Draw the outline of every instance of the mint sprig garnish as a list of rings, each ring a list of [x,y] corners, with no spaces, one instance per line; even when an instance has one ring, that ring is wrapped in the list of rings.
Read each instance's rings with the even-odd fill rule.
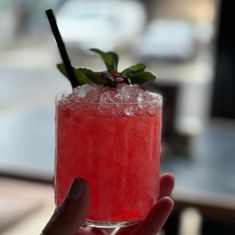
[[[138,64],[131,66],[127,68],[120,73],[123,75],[128,75],[128,73],[130,73],[141,72],[145,70],[145,65],[141,64]]]
[[[141,71],[139,72],[134,72],[134,73],[132,72],[127,75],[130,79],[132,83],[133,84],[137,84],[141,85],[147,82],[153,81],[156,77],[151,72]]]
[[[74,73],[76,77],[76,84],[77,86],[85,84],[94,84],[92,83],[106,85],[108,84],[108,81],[104,79],[101,78],[100,73],[94,72],[92,70],[84,68],[76,68],[72,66]],[[62,63],[58,64],[57,63],[57,67],[60,72],[70,80],[64,64]]]
[[[72,66],[76,79],[75,83],[76,87],[85,84],[97,84],[104,85],[112,87],[116,87],[118,83],[137,84],[141,85],[147,82],[152,81],[157,77],[150,72],[145,71],[145,65],[141,64],[137,64],[129,67],[125,69],[121,72],[117,72],[118,68],[118,63],[119,59],[118,55],[114,52],[104,52],[95,48],[90,49],[90,50],[100,55],[101,58],[104,62],[106,66],[107,72],[95,72],[89,69],[85,68],[76,68]],[[62,63],[56,65],[58,70],[71,81],[64,64]]]
[[[108,81],[106,79],[102,78],[102,75],[101,77],[100,72],[95,72],[89,69],[85,68],[79,68],[80,72],[82,73],[93,83],[104,85],[107,85],[108,83]],[[78,70],[77,68],[76,70]]]
[[[154,80],[157,77],[150,72],[145,71],[145,65],[141,64],[136,64],[126,69],[121,72],[122,76],[124,76],[128,77],[131,81],[132,84],[143,84],[150,81]]]
[[[92,82],[83,72],[82,73],[78,67],[78,69],[73,67],[72,65],[73,70],[75,75],[76,81],[75,81],[77,86],[79,85],[88,84],[86,83],[91,84]],[[70,78],[66,70],[66,68],[64,64],[62,62],[61,64],[57,64],[57,67],[60,72],[70,80]]]
[[[117,71],[117,68],[119,59],[118,55],[114,52],[104,52],[98,49],[94,48],[90,49],[90,51],[92,51],[100,55],[106,66],[108,72],[111,73]]]

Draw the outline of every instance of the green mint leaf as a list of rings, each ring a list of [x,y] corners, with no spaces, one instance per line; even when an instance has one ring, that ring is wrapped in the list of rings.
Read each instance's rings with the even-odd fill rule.
[[[93,83],[87,76],[80,71],[80,69],[76,68],[73,67],[73,68],[75,75],[77,83],[77,86],[89,83],[89,84]],[[57,67],[60,72],[70,80],[69,76],[68,75],[65,67],[63,63],[59,63],[61,64],[57,64]]]
[[[121,74],[125,76],[126,74],[128,77],[128,73],[133,72],[140,72],[145,70],[145,65],[141,64],[137,64],[132,66],[131,66],[122,71]]]
[[[65,67],[63,63],[59,63],[61,64],[56,64],[57,69],[67,78],[68,78],[68,79],[71,83],[70,77],[69,77]]]
[[[106,66],[108,72],[111,73],[117,71],[118,61],[119,59],[117,54],[113,52],[104,52],[98,49],[94,48],[90,49],[90,51],[92,51],[100,55]]]
[[[128,84],[137,84],[141,85],[147,82],[154,80],[157,77],[150,72],[145,71],[145,65],[141,64],[136,64],[125,69],[120,73],[117,70],[118,63],[119,59],[118,55],[114,52],[104,52],[95,48],[89,49],[96,53],[101,57],[105,64],[107,68],[107,72],[95,72],[89,69],[83,68],[77,68],[73,67],[74,72],[76,80],[75,83],[71,81],[69,75],[68,77],[67,71],[63,63],[57,65],[58,70],[69,79],[73,87],[73,88],[80,85],[87,84],[92,84],[92,83],[104,85],[112,87],[116,87],[117,83],[124,82]]]
[[[128,76],[131,80],[132,84],[143,84],[150,81],[154,80],[157,77],[150,72],[141,71],[139,72],[133,72],[135,73],[130,72],[128,75]]]
[[[79,85],[88,84],[92,84],[93,82],[85,75],[81,72],[79,68],[76,68],[75,70],[75,74],[76,78],[78,81]]]
[[[89,69],[83,68],[79,68],[80,71],[88,78],[94,83],[96,84],[107,85],[108,83],[108,81],[104,79],[101,78],[99,74],[99,72],[95,72]]]
[[[119,56],[114,52],[110,51],[109,53],[108,51],[108,55],[112,57],[114,66],[113,71],[114,72],[116,72],[118,68],[119,58]]]

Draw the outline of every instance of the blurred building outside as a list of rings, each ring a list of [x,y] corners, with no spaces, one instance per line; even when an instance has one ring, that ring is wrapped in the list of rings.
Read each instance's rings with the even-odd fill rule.
[[[217,1],[213,0],[201,1],[188,1],[178,0],[173,2],[168,0],[163,1],[159,0],[157,1],[146,1],[142,6],[142,10],[145,9],[145,18],[142,11],[138,10],[134,19],[141,18],[141,23],[136,21],[133,25],[143,25],[147,16],[151,16],[146,23],[146,26],[138,29],[139,34],[133,34],[130,41],[122,46],[113,47],[113,50],[117,50],[121,55],[121,67],[137,62],[145,62],[150,70],[154,71],[158,76],[159,83],[164,82],[180,83],[180,88],[178,106],[178,117],[177,126],[181,129],[185,128],[186,133],[190,128],[187,129],[187,124],[195,126],[195,131],[200,130],[207,119],[210,100],[211,85],[213,65],[213,47],[215,32]],[[60,22],[60,9],[63,9],[65,1],[53,0],[34,2],[29,0],[9,1],[1,1],[6,3],[5,10],[0,10],[1,24],[0,28],[2,32],[3,38],[0,37],[1,47],[1,66],[16,68],[41,68],[42,70],[56,72],[53,65],[60,60],[52,35],[49,29],[47,20],[44,14],[44,9],[48,7],[52,7],[58,11],[58,22]],[[81,51],[78,44],[74,49],[68,42],[68,47],[73,63],[81,66],[89,65],[98,69],[103,69],[102,65],[98,64],[95,57],[92,58]],[[87,16],[81,15],[80,18],[85,17],[90,20],[91,17],[99,17],[97,16],[91,16],[93,10],[89,10],[89,4],[87,4]],[[103,2],[103,8],[107,7],[107,1],[103,1],[99,1],[101,7]],[[141,6],[136,1],[137,9],[141,9]],[[101,28],[105,25],[104,21],[100,21]],[[88,48],[93,46],[92,42],[86,46]],[[84,1],[67,1],[70,2],[80,2],[84,3]],[[86,31],[76,33],[83,35]],[[175,36],[170,40],[172,32]],[[118,4],[124,1],[114,1]],[[3,22],[9,22],[6,27]],[[86,39],[91,39],[90,33]],[[123,20],[116,18],[117,22]],[[137,17],[139,12],[142,17]],[[125,32],[117,32],[125,35]],[[197,97],[195,100],[190,97]],[[102,44],[106,45],[105,40]],[[152,51],[150,55],[148,51]],[[66,39],[66,32],[64,36]]]
[[[90,25],[99,18],[99,27],[104,28],[112,15],[96,14],[92,6],[98,1],[74,1],[52,0],[35,1],[29,0],[1,0],[0,5],[0,102],[1,122],[0,129],[1,151],[5,157],[1,158],[4,169],[17,171],[18,165],[14,167],[14,160],[17,156],[23,170],[32,159],[33,154],[35,162],[40,162],[41,169],[47,178],[53,170],[54,142],[54,98],[57,92],[71,89],[69,83],[56,71],[55,64],[61,60],[44,12],[48,8],[53,8],[57,14],[59,26],[62,26],[61,32],[65,39],[72,62],[78,66],[90,67],[97,71],[105,68],[95,55],[84,53],[86,45],[70,44],[60,20],[64,13],[66,6],[81,5],[86,9],[82,13],[78,10],[74,16]],[[194,0],[120,1],[116,0],[111,25],[107,25],[107,33],[113,26],[113,34],[117,33],[121,34],[118,41],[122,41],[125,37],[126,30],[122,31],[123,20],[129,21],[130,29],[134,28],[127,41],[123,41],[123,45],[111,42],[110,46],[120,54],[120,69],[141,61],[147,65],[148,70],[153,71],[158,77],[157,82],[151,85],[154,90],[162,86],[177,86],[177,97],[175,97],[175,115],[169,122],[174,122],[174,128],[183,135],[194,136],[202,131],[209,118],[209,112],[211,92],[211,86],[213,82],[214,45],[216,32],[217,9],[220,2],[213,0]],[[112,1],[99,1],[99,12],[112,11]],[[93,47],[91,36],[92,30],[87,34],[88,29],[80,27],[77,34],[86,35],[91,42],[87,47]],[[26,135],[32,135],[30,148],[27,142],[27,138],[22,138],[21,128],[22,124]],[[118,8],[127,10],[126,15],[134,9],[131,15],[126,18],[122,17],[123,10],[117,15]],[[101,44],[107,44],[102,35],[98,35]],[[121,29],[116,32],[115,23]],[[42,125],[39,133],[36,127]],[[76,32],[76,19],[73,26]],[[86,41],[86,36],[82,39]],[[165,104],[169,106],[174,104]],[[110,41],[114,38],[110,37]]]

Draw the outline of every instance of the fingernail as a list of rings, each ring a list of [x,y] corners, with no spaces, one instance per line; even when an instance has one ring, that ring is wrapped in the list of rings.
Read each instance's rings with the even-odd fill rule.
[[[80,178],[75,178],[72,183],[69,190],[68,195],[71,198],[78,199],[81,195],[83,192],[85,188],[84,180]]]

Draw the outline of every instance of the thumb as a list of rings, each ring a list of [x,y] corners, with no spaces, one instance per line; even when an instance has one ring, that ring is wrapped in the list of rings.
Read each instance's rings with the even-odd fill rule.
[[[89,192],[87,184],[83,179],[79,178],[75,178],[72,183],[68,192],[63,202],[60,206],[56,208],[51,218],[46,226],[42,231],[42,235],[74,235],[78,230],[84,221],[88,212],[89,206]]]

